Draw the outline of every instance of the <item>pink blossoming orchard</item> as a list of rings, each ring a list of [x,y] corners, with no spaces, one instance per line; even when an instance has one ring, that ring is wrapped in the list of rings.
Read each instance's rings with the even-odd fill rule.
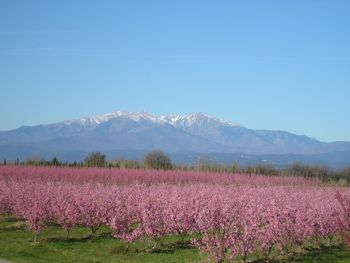
[[[129,247],[137,240],[153,240],[155,247],[159,239],[167,235],[186,237],[191,236],[192,245],[207,253],[213,262],[233,262],[237,260],[246,261],[250,254],[256,253],[268,260],[271,251],[283,254],[292,245],[298,246],[306,242],[318,243],[325,239],[331,242],[334,237],[340,237],[350,246],[349,228],[350,204],[350,192],[349,188],[322,186],[318,179],[308,179],[300,177],[287,177],[174,171],[132,170],[85,168],[69,168],[0,166],[0,213],[13,215],[24,220],[36,240],[39,233],[54,222],[66,230],[67,236],[77,225],[88,227],[93,235],[102,226],[108,226],[115,238],[120,239]]]

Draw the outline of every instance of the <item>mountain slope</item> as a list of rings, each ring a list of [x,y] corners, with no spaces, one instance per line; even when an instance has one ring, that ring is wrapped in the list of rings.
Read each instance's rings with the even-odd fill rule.
[[[323,152],[328,150],[324,148],[324,143],[306,136],[295,135],[287,132],[281,131],[255,130],[248,129],[232,123],[213,118],[198,113],[187,116],[189,118],[181,118],[171,123],[177,128],[192,134],[206,138],[219,144],[229,147],[229,152],[264,153],[284,154],[289,153],[310,154]]]
[[[155,116],[145,112],[135,113],[117,111],[100,116],[67,121],[47,125],[25,126],[9,131],[0,131],[0,158],[14,159],[18,157],[22,159],[34,154],[40,155],[46,158],[50,158],[54,156],[69,160],[80,159],[89,152],[97,150],[112,153],[130,151],[136,151],[143,152],[155,149],[160,149],[170,153],[194,152],[199,153],[243,153],[259,155],[274,154],[296,154],[301,155],[322,154],[334,152],[350,151],[350,143],[344,142],[325,143],[306,136],[292,134],[284,131],[255,130],[246,128],[232,122],[227,121],[197,113],[186,115]]]

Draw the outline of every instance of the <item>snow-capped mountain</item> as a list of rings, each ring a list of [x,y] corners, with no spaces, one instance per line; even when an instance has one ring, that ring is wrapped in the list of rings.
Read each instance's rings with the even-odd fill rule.
[[[96,126],[102,123],[110,121],[114,119],[121,118],[126,118],[137,122],[144,121],[148,121],[160,124],[168,124],[172,125],[176,127],[189,127],[195,125],[199,125],[218,124],[230,126],[240,126],[232,122],[223,120],[213,117],[207,116],[201,113],[194,113],[187,115],[168,115],[156,116],[146,112],[135,112],[119,111],[121,110],[110,113],[107,113],[99,116],[93,117],[86,117],[78,119],[65,121],[61,122],[67,125],[76,124],[80,124],[86,126]]]
[[[56,156],[65,159],[82,159],[88,152],[97,150],[105,152],[146,151],[160,149],[170,153],[194,152],[199,153],[235,153],[258,154],[320,154],[333,152],[350,151],[350,143],[344,142],[325,143],[303,135],[297,135],[282,131],[255,130],[246,128],[232,122],[198,113],[182,115],[156,116],[146,112],[135,112],[118,111],[98,116],[65,121],[47,125],[25,126],[9,131],[0,131],[0,158],[19,158],[24,159],[30,155],[38,154],[46,158]]]
[[[174,127],[183,128],[183,129],[188,128],[195,126],[202,126],[202,127],[210,125],[219,125],[228,126],[232,127],[239,126],[238,124],[232,122],[219,119],[214,117],[210,117],[205,115],[201,113],[191,113],[193,114],[185,115],[178,115],[160,116],[159,119],[164,121],[174,126]]]
[[[122,117],[123,118],[128,118],[132,120],[137,121],[146,120],[156,122],[160,120],[160,118],[152,115],[146,112],[136,112],[118,111],[114,111],[116,112],[108,113],[94,117],[85,117],[78,119],[65,121],[61,122],[67,125],[75,124],[79,124],[87,126],[95,126],[105,122],[107,122],[114,119]]]

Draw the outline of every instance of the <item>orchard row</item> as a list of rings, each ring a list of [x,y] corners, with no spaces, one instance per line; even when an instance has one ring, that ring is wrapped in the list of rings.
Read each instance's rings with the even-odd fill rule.
[[[257,252],[267,258],[272,250],[282,252],[292,245],[300,245],[307,241],[319,242],[319,240],[340,235],[346,241],[349,236],[350,192],[347,188],[320,187],[307,184],[296,183],[289,178],[282,178],[266,177],[265,181],[258,176],[202,174],[188,174],[188,184],[184,179],[187,175],[170,172],[153,171],[156,175],[167,179],[157,181],[149,171],[139,171],[139,175],[132,171],[119,171],[119,173],[130,172],[134,179],[119,180],[129,175],[124,174],[108,174],[107,170],[24,170],[13,170],[9,168],[0,172],[0,213],[13,215],[26,221],[28,227],[36,236],[50,224],[55,223],[67,231],[67,235],[78,225],[89,227],[94,234],[104,224],[111,228],[114,237],[123,240],[127,246],[140,239],[151,239],[155,242],[165,235],[193,236],[192,244],[202,250],[208,252],[215,262],[221,262],[225,260],[234,260],[238,255],[245,260],[249,254]],[[258,186],[254,180],[261,180],[262,186]],[[202,179],[211,176],[216,179]]]

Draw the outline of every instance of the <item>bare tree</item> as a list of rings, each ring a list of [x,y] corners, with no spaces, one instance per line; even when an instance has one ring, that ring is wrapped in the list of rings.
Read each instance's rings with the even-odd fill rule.
[[[105,167],[106,163],[106,158],[105,154],[104,154],[100,152],[91,152],[85,159],[85,165],[89,167]]]
[[[145,155],[144,159],[144,163],[145,167],[155,169],[172,169],[172,166],[170,158],[163,152],[159,150],[155,150]]]

